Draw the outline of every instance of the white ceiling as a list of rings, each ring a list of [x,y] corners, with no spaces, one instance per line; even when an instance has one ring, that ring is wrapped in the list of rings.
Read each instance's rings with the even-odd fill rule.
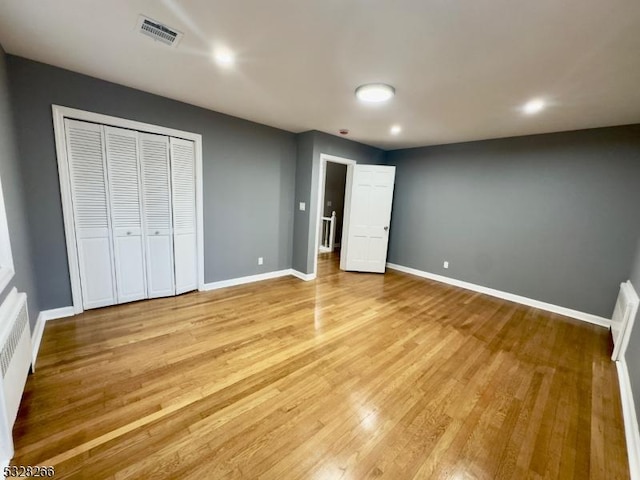
[[[636,0],[322,0],[161,0],[3,0],[0,4],[0,41],[7,52],[294,132],[315,129],[335,134],[341,128],[349,128],[351,139],[389,149],[640,122],[640,1]],[[184,38],[176,50],[133,31],[140,13],[184,32]],[[383,81],[396,87],[396,98],[387,104],[375,107],[359,104],[353,93],[358,84]],[[235,68],[224,71],[210,59],[215,46],[226,46],[238,54]],[[544,97],[552,106],[536,116],[524,116],[518,108],[533,97]],[[397,138],[389,134],[389,126],[398,123],[404,128]]]

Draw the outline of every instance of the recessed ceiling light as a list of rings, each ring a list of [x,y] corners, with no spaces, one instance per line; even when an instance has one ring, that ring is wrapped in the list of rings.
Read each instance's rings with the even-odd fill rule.
[[[530,115],[538,113],[544,109],[546,105],[543,99],[533,99],[526,103],[522,108],[524,113]]]
[[[401,134],[402,129],[400,125],[393,125],[390,129],[390,133],[393,135],[398,135],[400,132]]]
[[[235,61],[235,55],[230,50],[221,48],[214,52],[214,59],[219,66],[226,67],[230,67],[234,65]]]
[[[392,86],[378,83],[379,84],[368,84],[359,86],[356,90],[355,93],[358,99],[365,102],[378,103],[386,101],[392,98],[395,94],[395,90]]]

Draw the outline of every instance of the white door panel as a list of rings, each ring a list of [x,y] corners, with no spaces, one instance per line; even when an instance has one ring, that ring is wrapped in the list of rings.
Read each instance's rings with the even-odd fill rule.
[[[370,256],[374,258],[383,258],[386,265],[387,248],[388,242],[386,237],[369,237],[369,246]]]
[[[86,309],[96,308],[115,304],[116,294],[112,275],[113,271],[111,248],[111,242],[108,236],[92,237],[79,238],[77,242],[80,268],[81,284],[83,296],[83,307]]]
[[[114,239],[116,256],[115,257],[116,264],[118,292],[118,302],[122,303],[146,298],[145,272],[142,236],[138,235],[135,236],[116,236]]]
[[[351,238],[352,253],[351,255],[352,261],[365,261],[365,254],[368,249],[368,238],[364,235],[353,235]]]
[[[174,240],[176,264],[175,272],[176,276],[176,293],[180,294],[197,288],[197,268],[196,257],[194,254],[196,246],[196,237],[195,233],[191,233],[187,234],[183,233],[174,235]]]
[[[175,285],[172,217],[171,182],[169,148],[169,138],[165,136],[143,133],[139,133],[142,173],[143,207],[146,232],[145,248],[147,260],[147,289],[149,298],[154,298],[175,295]]]
[[[148,279],[149,283],[148,288],[150,297],[154,298],[164,296],[174,295],[174,284],[173,249],[173,240],[171,234],[159,234],[157,235],[149,235],[147,238],[147,249],[148,255],[153,261],[149,262],[148,269]]]
[[[102,126],[91,123],[65,119],[65,132],[76,239],[83,305],[84,310],[114,304],[117,300],[111,233],[110,205],[107,184],[106,162],[104,152],[104,134]]]
[[[142,204],[137,132],[130,130],[112,127],[105,127],[106,150],[114,243],[114,249],[116,280],[118,295],[118,303],[122,303],[146,298],[145,257],[142,232]]]
[[[348,199],[347,210],[344,217],[348,219],[348,229],[343,253],[344,261],[340,264],[345,270],[382,273],[385,271],[395,175],[395,167],[370,165],[354,165],[351,176],[350,189],[347,195]]]
[[[176,292],[178,294],[197,289],[197,253],[196,230],[195,169],[195,149],[194,142],[171,137],[170,141],[173,215]]]

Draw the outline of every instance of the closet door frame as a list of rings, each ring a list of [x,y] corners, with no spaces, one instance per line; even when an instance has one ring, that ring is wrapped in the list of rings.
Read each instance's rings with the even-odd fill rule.
[[[198,290],[204,291],[204,236],[203,203],[202,144],[202,135],[160,126],[57,105],[52,105],[53,122],[64,223],[69,271],[72,294],[73,309],[75,314],[83,312],[82,293],[81,289],[79,264],[69,170],[64,122],[65,118],[95,123],[184,139],[193,141],[195,146],[195,178],[196,200],[196,236],[197,248]]]

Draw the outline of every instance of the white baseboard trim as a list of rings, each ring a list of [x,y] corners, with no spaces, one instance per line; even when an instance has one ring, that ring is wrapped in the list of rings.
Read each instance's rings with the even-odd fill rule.
[[[35,363],[36,365],[37,356],[44,331],[45,323],[50,320],[72,316],[75,314],[74,307],[65,307],[42,311],[39,314],[37,318],[36,324],[32,333],[32,365],[35,370]]]
[[[640,430],[639,432],[635,405],[626,360],[624,359],[615,362],[617,369],[624,423],[631,480],[640,480]]]
[[[388,268],[410,274],[447,284],[474,291],[495,297],[547,311],[587,322],[607,328],[611,327],[611,320],[595,315],[540,301],[479,285],[408,267],[391,263],[386,263]]]
[[[295,277],[305,281],[310,281],[315,279],[316,278],[316,274],[306,274],[293,269],[291,269],[290,274]]]
[[[36,324],[32,333],[32,368],[35,369],[36,360],[43,334],[44,330],[45,321],[43,317],[41,312],[37,318]]]
[[[284,270],[276,271],[226,280],[214,282],[204,284],[202,291],[209,291],[234,286],[246,284],[290,275],[305,281],[315,280],[316,276],[315,274],[305,274],[293,269],[286,269]]]
[[[260,274],[248,276],[208,283],[205,283],[202,291],[209,291],[228,287],[251,283],[291,275],[291,269],[286,269],[284,270],[276,271]]]

